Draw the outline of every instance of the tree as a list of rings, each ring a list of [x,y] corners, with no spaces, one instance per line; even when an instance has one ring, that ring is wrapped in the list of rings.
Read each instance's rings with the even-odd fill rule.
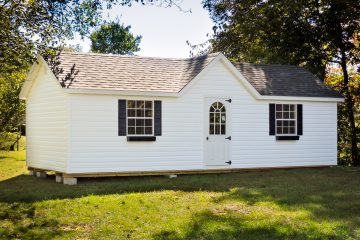
[[[214,35],[210,41],[214,51],[222,51],[233,60],[241,61],[302,65],[324,80],[326,67],[328,63],[338,64],[342,68],[343,84],[341,91],[345,98],[346,114],[349,125],[351,141],[351,161],[353,165],[360,166],[357,132],[354,114],[354,103],[349,83],[349,76],[347,68],[350,64],[360,64],[359,54],[360,22],[360,2],[353,0],[327,0],[323,1],[311,0],[296,1],[290,0],[269,0],[265,1],[251,0],[236,1],[232,0],[204,0],[203,5],[209,12],[215,24],[214,29]]]
[[[90,35],[91,45],[91,51],[101,53],[105,53],[122,54],[120,55],[128,54],[132,55],[135,51],[136,52],[140,50],[139,45],[141,40],[141,36],[135,36],[130,32],[131,26],[125,26],[117,21],[118,22],[111,22],[107,24],[101,26],[99,30],[95,31]]]
[[[83,50],[81,45],[79,44],[69,44],[62,47],[63,52],[64,51],[71,52],[82,52],[82,50]]]
[[[49,55],[51,49],[61,46],[64,40],[72,37],[75,32],[79,32],[83,36],[94,26],[99,22],[102,6],[100,1],[95,2],[87,0],[64,1],[60,0],[53,1],[47,0],[32,1],[22,0],[0,1],[0,13],[1,17],[0,26],[0,37],[1,41],[0,46],[0,134],[1,142],[8,142],[10,132],[16,131],[19,125],[24,119],[24,104],[20,102],[18,95],[23,82],[26,78],[26,74],[31,64],[35,59],[36,54]],[[113,1],[105,1],[110,3]]]
[[[102,15],[104,8],[111,8],[114,4],[126,5],[130,6],[134,3],[147,4],[157,4],[160,6],[168,7],[174,5],[181,9],[178,4],[179,0],[167,0],[163,1],[157,0],[100,0],[96,1],[88,0],[39,0],[35,1],[21,0],[11,0],[13,1],[0,0],[0,14],[1,18],[0,25],[0,37],[1,41],[0,48],[0,74],[6,71],[11,71],[22,68],[29,65],[35,58],[36,54],[46,54],[49,47],[57,47],[62,45],[66,39],[72,39],[75,33],[79,33],[83,37],[88,35],[92,29],[102,23]]]
[[[24,106],[20,104],[19,99],[20,87],[26,77],[26,71],[17,72],[10,74],[6,74],[9,76],[4,77],[0,77],[0,132],[6,132],[4,131],[10,132],[15,130],[24,119]],[[8,81],[9,77],[13,81]]]
[[[353,162],[350,161],[351,159],[351,130],[349,127],[350,123],[347,114],[347,109],[346,104],[343,103],[338,105],[338,147],[340,151],[338,153],[339,164],[344,165],[349,165]],[[359,132],[360,126],[360,72],[357,71],[355,67],[349,67],[349,86],[352,98],[354,102],[355,106],[354,112],[355,116],[355,120],[357,131],[357,136],[359,140],[360,130]],[[344,80],[341,67],[331,66],[328,69],[327,75],[325,79],[325,82],[334,89],[340,92],[343,88]]]
[[[25,108],[24,103],[20,102],[19,99],[20,88],[22,84],[26,77],[26,72],[24,71],[18,72],[8,73],[3,76],[0,75],[0,150],[8,150],[18,139],[18,134],[10,134],[10,132],[16,132],[20,131],[18,127],[25,121]]]

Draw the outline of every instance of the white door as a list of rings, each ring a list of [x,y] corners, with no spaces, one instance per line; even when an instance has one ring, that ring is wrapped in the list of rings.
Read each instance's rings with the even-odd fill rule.
[[[231,99],[220,99],[213,98],[205,100],[205,121],[206,125],[205,130],[205,155],[205,164],[209,166],[227,166],[231,164],[230,155],[230,145],[231,141],[230,124],[230,105]]]

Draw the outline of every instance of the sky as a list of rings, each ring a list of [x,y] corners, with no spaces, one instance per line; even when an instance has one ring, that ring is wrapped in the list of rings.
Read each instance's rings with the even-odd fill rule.
[[[111,20],[119,18],[121,23],[125,25],[131,25],[131,32],[135,35],[141,35],[142,39],[140,45],[141,51],[134,53],[140,56],[163,57],[173,57],[178,58],[189,57],[190,48],[186,43],[187,39],[191,44],[197,44],[205,42],[208,38],[206,35],[212,33],[212,22],[206,10],[202,8],[201,0],[183,0],[181,7],[185,10],[191,9],[191,13],[187,12],[181,11],[175,6],[169,8],[147,5],[143,6],[135,3],[130,7],[124,6],[114,6],[111,10],[104,13],[104,19]],[[77,37],[77,39],[67,42],[71,44],[81,44],[83,53],[90,51],[90,39],[81,40]]]

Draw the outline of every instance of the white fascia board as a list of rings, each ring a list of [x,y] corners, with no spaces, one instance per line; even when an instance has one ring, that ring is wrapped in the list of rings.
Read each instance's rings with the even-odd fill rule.
[[[137,91],[127,90],[129,91],[123,90],[117,90],[97,89],[82,89],[70,88],[72,89],[67,88],[63,88],[63,89],[66,93],[75,94],[85,94],[110,95],[114,95],[135,96],[144,96],[165,97],[176,97],[179,95],[178,93],[168,92],[145,91]]]
[[[286,96],[267,96],[263,95],[259,97],[258,100],[275,101],[302,101],[321,102],[344,102],[344,98],[333,98],[327,97],[329,98],[323,97],[304,97]]]
[[[23,100],[27,100],[26,99],[35,80],[40,71],[42,64],[42,62],[39,56],[38,56],[36,60],[33,64],[21,88],[21,90],[19,94],[19,99]]]
[[[138,96],[161,97],[180,97],[183,93],[182,91],[178,93],[168,92],[143,91],[136,91],[128,90],[130,91],[118,90],[96,89],[78,89],[70,88],[72,89],[63,88],[63,92],[71,94],[86,94],[93,95],[91,94],[102,95],[111,95],[134,96]],[[258,100],[271,101],[304,101],[327,102],[342,102],[345,100],[342,98],[335,98],[313,97],[304,97],[282,96],[264,96],[260,95],[254,98]]]

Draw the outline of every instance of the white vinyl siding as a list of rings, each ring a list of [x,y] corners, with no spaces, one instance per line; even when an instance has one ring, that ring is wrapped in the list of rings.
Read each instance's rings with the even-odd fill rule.
[[[139,100],[137,96],[77,94],[69,95],[71,120],[70,125],[69,154],[69,173],[102,172],[178,170],[204,169],[204,142],[210,127],[205,122],[209,109],[204,107],[204,99],[208,97],[231,98],[231,113],[226,116],[231,122],[231,132],[225,134],[232,137],[230,154],[232,163],[231,168],[279,167],[294,166],[330,165],[336,164],[337,139],[336,102],[314,102],[270,101],[279,104],[303,104],[303,134],[298,141],[278,141],[268,134],[269,122],[269,101],[263,100],[255,100],[229,70],[219,61],[183,94],[179,97],[144,97],[143,100],[162,100],[162,136],[158,136],[155,142],[127,142],[126,137],[117,135],[118,122],[117,99],[126,99]]]
[[[27,165],[31,167],[57,171],[66,172],[66,162],[68,158],[67,154],[68,150],[68,105],[67,96],[62,90],[60,85],[50,72],[48,68],[44,66],[40,70],[39,76],[34,83],[26,100],[26,157]]]

